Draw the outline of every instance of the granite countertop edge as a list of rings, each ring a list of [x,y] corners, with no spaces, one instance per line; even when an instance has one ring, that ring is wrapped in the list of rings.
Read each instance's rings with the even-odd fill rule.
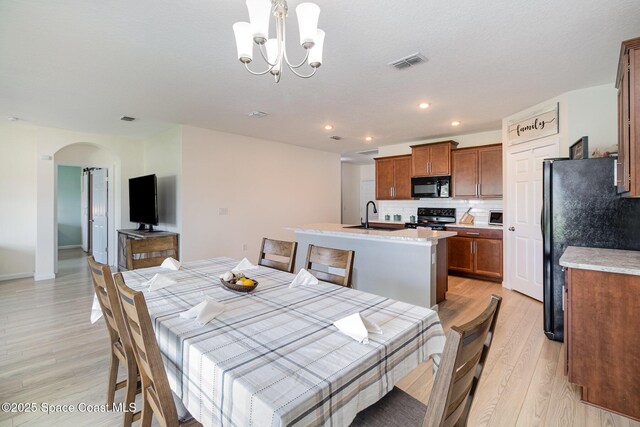
[[[561,266],[571,268],[623,274],[634,275],[640,276],[640,251],[634,251],[613,249],[568,246],[559,261]]]

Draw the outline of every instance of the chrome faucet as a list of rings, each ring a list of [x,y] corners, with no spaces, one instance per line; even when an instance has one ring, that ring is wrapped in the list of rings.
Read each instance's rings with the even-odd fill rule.
[[[377,210],[376,205],[374,201],[371,201],[367,202],[365,210],[365,220],[364,227],[365,229],[369,229],[369,205],[372,204],[373,206],[373,213],[376,214],[377,212]]]

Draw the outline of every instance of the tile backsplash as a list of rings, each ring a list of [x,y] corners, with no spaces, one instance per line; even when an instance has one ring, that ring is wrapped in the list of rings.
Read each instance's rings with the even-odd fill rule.
[[[393,201],[382,200],[377,202],[378,206],[379,218],[382,219],[388,214],[393,221],[393,216],[398,214],[402,216],[402,221],[409,222],[411,214],[417,216],[417,209],[420,207],[437,208],[456,208],[456,220],[459,221],[463,214],[471,207],[470,214],[474,216],[476,224],[488,224],[489,210],[503,210],[503,200],[478,200],[446,199],[421,199],[419,200]]]

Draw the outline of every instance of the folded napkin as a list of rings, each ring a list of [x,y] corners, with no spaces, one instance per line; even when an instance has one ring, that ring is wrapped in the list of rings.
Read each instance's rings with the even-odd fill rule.
[[[179,270],[181,266],[181,262],[171,257],[167,257],[162,263],[160,268],[164,268],[172,270]]]
[[[153,291],[158,290],[177,283],[174,279],[171,278],[162,274],[155,274],[151,279],[143,283],[144,285],[148,285],[148,290]]]
[[[94,294],[94,297],[91,312],[91,316],[90,320],[92,324],[93,324],[103,316],[103,315],[98,299],[97,295]]]
[[[338,320],[334,322],[334,325],[343,333],[357,341],[364,344],[369,344],[369,333],[381,334],[383,333],[380,327],[373,322],[361,316],[360,312],[353,314]]]
[[[235,273],[248,270],[253,270],[258,268],[258,267],[254,265],[246,258],[245,258],[231,271]]]
[[[289,288],[294,288],[299,286],[316,285],[319,283],[318,279],[310,273],[305,269],[301,269],[295,277],[289,286]]]
[[[185,312],[180,313],[180,317],[187,319],[194,319],[203,326],[225,311],[224,305],[212,299],[208,298]]]

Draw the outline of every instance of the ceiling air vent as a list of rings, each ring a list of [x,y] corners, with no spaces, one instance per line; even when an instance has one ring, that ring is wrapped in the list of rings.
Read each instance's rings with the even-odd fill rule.
[[[134,118],[129,116],[121,116],[120,120],[124,121],[131,122],[137,119]]]
[[[369,150],[357,152],[357,153],[361,155],[370,156],[377,155],[379,152],[378,148],[373,150]]]
[[[416,53],[394,61],[388,64],[398,70],[406,69],[419,64],[427,62],[427,58],[423,54],[419,53]]]
[[[269,115],[268,113],[260,111],[253,111],[247,114],[248,117],[257,118],[261,118],[266,116]]]
[[[329,137],[329,138],[334,140],[339,141],[345,138],[335,135],[332,136]]]

